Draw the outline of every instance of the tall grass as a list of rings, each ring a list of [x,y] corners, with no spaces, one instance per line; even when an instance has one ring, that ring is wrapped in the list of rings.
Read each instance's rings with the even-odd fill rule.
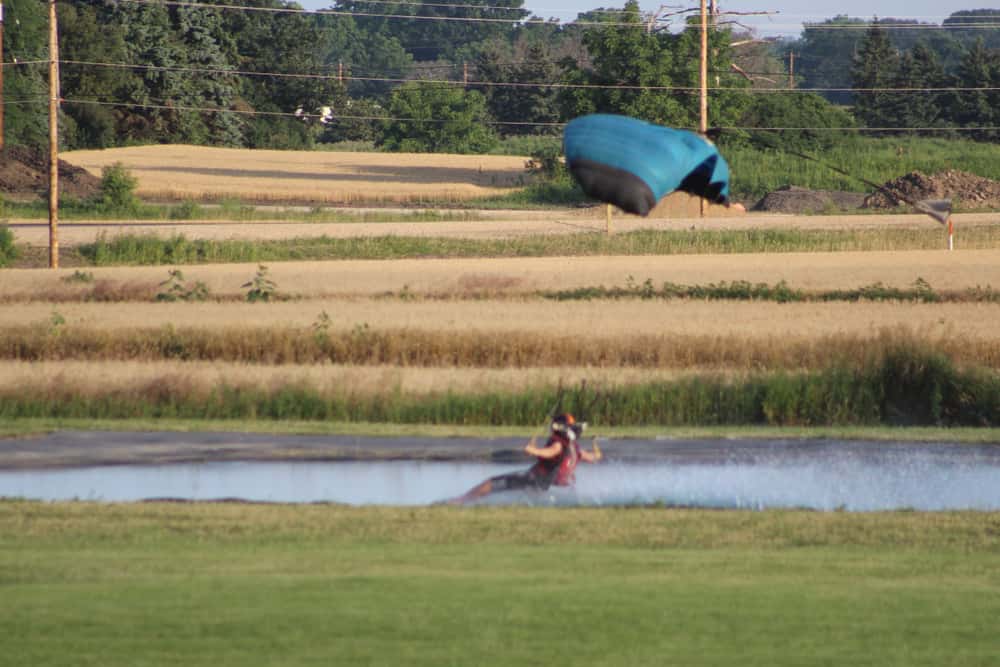
[[[663,382],[609,387],[596,396],[580,386],[562,395],[562,407],[583,414],[592,424],[613,426],[820,425],[925,425],[990,427],[1000,425],[1000,375],[980,369],[958,367],[943,355],[902,345],[876,353],[866,351],[864,364],[837,366],[813,372],[753,373],[742,379],[704,375]],[[201,390],[180,378],[166,378],[128,389],[75,388],[56,384],[20,387],[0,393],[0,418],[96,418],[256,419],[445,424],[534,425],[558,399],[554,387],[530,388],[515,392],[460,394],[450,392],[417,396],[391,391],[378,395],[352,393],[348,388],[330,391],[296,383],[267,388],[220,385]]]
[[[957,139],[906,137],[883,138],[855,136],[842,139],[831,149],[815,155],[823,164],[785,152],[744,145],[723,145],[721,150],[731,167],[731,191],[734,199],[754,201],[775,190],[790,185],[811,189],[857,192],[869,192],[873,189],[861,179],[882,184],[915,170],[931,174],[955,168],[994,180],[1000,180],[1000,168],[993,144]],[[532,185],[522,191],[485,198],[477,203],[494,206],[542,204],[557,205],[586,201],[586,197],[566,173],[543,184]],[[844,176],[829,166],[848,171],[853,176]],[[543,141],[531,147],[536,148],[550,145]]]
[[[158,221],[215,220],[222,222],[285,222],[330,223],[428,222],[476,220],[481,217],[473,211],[456,211],[415,209],[411,211],[353,211],[333,206],[315,205],[306,210],[290,206],[265,208],[244,204],[234,199],[223,199],[216,205],[204,205],[189,199],[176,204],[163,204],[139,202],[126,211],[97,202],[64,198],[60,204],[60,218],[64,220],[147,220]],[[20,219],[45,219],[48,215],[47,203],[43,201],[27,202],[3,202],[2,209],[3,215]]]
[[[93,361],[133,360],[140,361],[169,360],[280,364],[334,364],[504,368],[557,367],[717,368],[732,371],[814,369],[866,363],[867,355],[903,346],[924,352],[942,354],[954,363],[1000,369],[1000,340],[972,339],[959,335],[935,337],[921,336],[906,330],[884,330],[871,335],[842,334],[802,337],[763,338],[746,335],[654,335],[642,334],[600,337],[546,335],[535,332],[430,331],[415,329],[375,329],[360,325],[348,330],[327,330],[314,327],[231,327],[220,329],[174,326],[103,330],[50,322],[0,328],[0,359],[28,361],[88,360]]]
[[[261,262],[334,259],[388,259],[445,257],[518,257],[619,255],[645,255],[912,250],[942,248],[942,235],[937,227],[899,229],[820,230],[770,229],[670,231],[642,230],[609,236],[602,233],[578,234],[556,237],[544,235],[488,240],[386,236],[350,238],[311,237],[276,241],[192,240],[180,234],[164,239],[151,235],[102,235],[95,242],[80,245],[78,252],[83,260],[94,266],[186,264],[232,262]],[[976,226],[963,230],[962,247],[968,249],[990,249],[1000,246],[1000,226]]]
[[[688,299],[770,301],[780,303],[804,302],[865,301],[894,301],[928,303],[958,302],[1000,303],[1000,292],[990,287],[969,288],[963,291],[935,291],[927,281],[918,278],[910,288],[891,287],[878,283],[853,289],[843,289],[812,291],[792,287],[782,280],[774,285],[744,281],[721,282],[704,285],[685,285],[667,282],[656,288],[650,278],[640,284],[632,280],[624,286],[609,287],[595,286],[561,290],[547,290],[540,293],[541,297],[561,301],[634,298],[643,299]]]
[[[732,190],[737,199],[757,199],[778,188],[791,185],[812,189],[868,192],[872,188],[858,179],[862,178],[881,184],[915,170],[930,174],[954,168],[1000,181],[1000,162],[996,158],[996,145],[959,139],[907,137],[878,138],[856,137],[837,143],[833,148],[816,157],[826,163],[848,171],[857,178],[851,178],[838,173],[826,166],[787,153],[744,146],[730,146],[723,149],[732,171]]]

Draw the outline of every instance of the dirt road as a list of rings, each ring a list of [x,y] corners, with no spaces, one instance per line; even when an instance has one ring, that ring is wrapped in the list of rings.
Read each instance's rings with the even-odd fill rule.
[[[64,222],[59,225],[60,244],[68,246],[91,242],[100,235],[147,234],[165,237],[181,234],[190,239],[276,240],[325,236],[335,238],[386,236],[434,237],[480,239],[513,238],[536,235],[571,234],[605,232],[605,222],[602,216],[592,210],[563,209],[552,211],[475,211],[476,220],[429,222],[380,222],[310,223],[266,221],[249,222],[188,221],[171,223],[82,221]],[[634,216],[615,216],[611,224],[614,234],[644,229],[681,231],[685,230],[778,229],[784,228],[818,230],[939,228],[925,215],[880,215],[804,216],[764,214],[699,218],[641,218]],[[48,246],[48,222],[11,219],[8,224],[15,235],[16,242],[36,246]],[[956,236],[960,248],[962,227],[1000,224],[1000,213],[955,214]]]

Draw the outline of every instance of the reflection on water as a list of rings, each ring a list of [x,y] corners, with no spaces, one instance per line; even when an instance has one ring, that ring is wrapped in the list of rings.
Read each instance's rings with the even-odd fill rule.
[[[723,508],[754,508],[802,507],[822,510],[843,509],[855,511],[913,508],[920,510],[972,509],[1000,510],[1000,467],[995,459],[980,461],[965,455],[954,461],[918,452],[910,455],[878,458],[845,455],[806,459],[703,464],[612,462],[578,468],[576,488],[539,493],[499,494],[489,499],[493,503],[612,505],[638,503]],[[129,466],[0,472],[0,496],[50,500],[133,501],[154,498],[205,500],[228,498],[290,503],[331,502],[359,505],[423,505],[458,495],[485,478],[523,467],[484,463],[395,461],[391,462],[282,462],[178,464],[161,466]]]

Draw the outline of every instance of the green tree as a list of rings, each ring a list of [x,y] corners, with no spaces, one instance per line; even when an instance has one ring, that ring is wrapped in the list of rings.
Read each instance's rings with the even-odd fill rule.
[[[7,29],[4,34],[3,47],[3,62],[12,64],[4,69],[4,131],[6,144],[38,146],[47,142],[48,92],[47,68],[44,63],[48,58],[48,23],[46,5],[38,0],[27,0],[9,4],[5,8],[5,22]]]
[[[243,145],[243,122],[240,116],[224,111],[233,108],[237,96],[238,84],[236,77],[224,73],[234,69],[228,56],[235,51],[235,44],[225,29],[220,10],[205,6],[181,6],[176,9],[176,30],[185,65],[206,72],[189,76],[180,89],[179,103],[194,108],[219,109],[211,112],[186,111],[180,137],[181,141],[237,146]],[[198,128],[192,133],[189,128]]]
[[[1000,86],[1000,52],[986,50],[983,39],[978,39],[965,53],[955,79],[955,87],[967,89],[952,92],[949,96],[950,103],[946,103],[952,122],[958,126],[975,127],[994,127],[1000,124],[1000,94],[994,89]],[[979,130],[970,135],[981,140],[995,140],[1000,137],[1000,133],[994,130]]]
[[[670,88],[673,84],[672,74],[676,69],[671,48],[672,36],[667,33],[652,33],[648,31],[635,0],[629,0],[615,22],[607,26],[591,27],[584,31],[583,41],[590,59],[590,67],[568,62],[567,83],[582,86],[599,86],[599,88],[575,87],[567,89],[561,98],[568,117],[598,112],[624,114],[659,123],[679,125],[690,119],[690,113]]]
[[[824,92],[823,96],[834,103],[847,104],[853,102],[853,95],[845,90],[852,88],[852,59],[857,51],[862,32],[858,27],[865,24],[866,20],[840,15],[821,22],[805,24],[801,40],[787,44],[782,57],[787,63],[789,50],[795,52],[795,74],[803,88],[838,89],[834,91]]]
[[[324,56],[325,68],[332,73],[342,71],[347,78],[347,92],[353,98],[369,97],[386,99],[394,84],[386,81],[369,81],[365,78],[406,78],[412,66],[413,59],[395,36],[362,29],[352,16],[332,15],[320,15],[315,19],[329,31],[329,39]]]
[[[366,33],[395,37],[403,47],[416,61],[454,60],[471,45],[475,45],[492,38],[501,37],[509,38],[518,23],[530,14],[522,8],[523,0],[471,0],[461,3],[421,2],[367,2],[363,0],[341,0],[336,4],[339,9],[356,13],[355,20]],[[416,20],[401,20],[399,16],[413,16]]]
[[[711,27],[708,34],[708,126],[725,126],[734,125],[750,104],[750,97],[747,92],[751,85],[748,81],[732,71],[733,53],[731,45],[732,34],[730,30]],[[673,84],[685,90],[680,98],[688,115],[687,125],[697,127],[699,118],[697,89],[700,85],[701,30],[700,20],[690,19],[686,29],[676,36],[671,36],[674,67],[672,78]]]
[[[60,42],[60,58],[65,61],[60,67],[60,84],[63,95],[68,101],[62,105],[69,122],[61,135],[66,148],[104,148],[116,145],[118,138],[118,120],[124,113],[121,108],[113,106],[133,84],[135,75],[128,68],[96,67],[78,63],[98,62],[105,63],[121,63],[127,60],[125,38],[121,25],[102,21],[97,4],[82,1],[74,4],[63,3],[57,4]]]
[[[945,85],[946,79],[944,72],[935,52],[923,42],[918,42],[912,50],[902,55],[900,59],[898,72],[892,84],[897,90],[892,96],[891,114],[901,126],[918,128],[943,126],[943,96],[939,89]]]
[[[767,143],[779,142],[782,148],[804,151],[813,151],[830,149],[837,141],[838,133],[819,128],[853,127],[855,123],[853,117],[841,107],[832,104],[818,94],[807,92],[763,94],[756,95],[740,121],[741,126],[753,128],[805,128],[783,130],[777,137],[771,132],[750,132],[753,136]]]
[[[957,11],[944,20],[942,24],[955,39],[969,46],[978,40],[982,40],[984,49],[1000,49],[1000,30],[995,29],[1000,20],[1000,9],[977,9]]]
[[[506,135],[540,134],[558,132],[558,128],[552,126],[560,120],[557,88],[551,86],[561,80],[562,70],[554,61],[553,54],[544,42],[532,40],[520,40],[512,46],[498,40],[484,46],[475,62],[477,77],[484,81],[501,84],[482,88],[490,114],[498,121],[509,124],[501,127],[501,132]]]
[[[851,75],[856,97],[854,110],[856,117],[869,127],[897,127],[901,121],[895,115],[893,93],[881,89],[892,87],[899,75],[899,55],[890,42],[887,33],[876,19],[866,33],[853,60]]]
[[[251,73],[241,77],[239,92],[243,103],[252,110],[282,115],[260,116],[251,121],[246,131],[248,146],[259,148],[305,148],[311,146],[315,135],[322,130],[315,125],[290,116],[300,110],[305,114],[315,114],[343,93],[344,87],[328,64],[333,41],[333,33],[329,25],[310,16],[297,13],[263,11],[247,12],[232,11],[225,14],[225,30],[233,36],[236,55],[232,59],[238,70]],[[269,9],[296,8],[296,4],[279,0],[243,0],[245,5]],[[269,76],[270,72],[284,76]]]
[[[404,84],[393,92],[389,106],[389,118],[379,143],[389,150],[405,152],[483,153],[494,147],[498,141],[497,135],[488,124],[490,120],[483,95],[476,91],[467,91],[450,84],[413,83]]]
[[[595,112],[620,113],[667,125],[697,128],[699,118],[698,101],[700,46],[700,26],[690,25],[682,33],[676,35],[667,31],[649,32],[635,0],[629,0],[621,14],[614,15],[614,22],[606,26],[596,26],[586,30],[583,39],[590,61],[589,67],[568,63],[568,82],[600,87],[596,88],[571,88],[562,95],[568,117]],[[709,85],[715,89],[710,94],[710,124],[732,124],[748,103],[745,94],[732,88],[748,88],[746,80],[729,73],[731,59],[729,30],[712,29],[709,34],[710,68],[714,73]]]

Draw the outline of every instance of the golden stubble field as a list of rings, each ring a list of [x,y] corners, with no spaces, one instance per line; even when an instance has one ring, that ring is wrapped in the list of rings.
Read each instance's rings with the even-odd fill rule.
[[[895,287],[910,287],[919,277],[938,290],[959,290],[978,286],[1000,288],[1000,249],[954,251],[860,252],[644,256],[365,260],[314,261],[268,263],[268,271],[281,293],[310,298],[359,296],[370,297],[406,289],[412,292],[461,297],[486,290],[508,294],[598,286],[624,286],[629,277],[638,284],[650,279],[658,287],[664,282],[689,285],[739,281],[774,284],[784,280],[792,287],[809,290],[849,289],[880,283]],[[45,270],[19,269],[0,271],[0,295],[7,299],[58,294],[67,290],[66,280],[76,269]],[[256,264],[219,264],[181,267],[187,280],[202,280],[213,294],[229,297],[243,293],[241,286],[255,274]],[[171,266],[90,268],[95,280],[136,285],[156,285],[164,280]]]
[[[363,202],[386,202],[409,203],[431,200],[459,201],[504,192],[521,184],[526,174],[524,157],[500,156],[302,151],[252,150],[199,146],[160,145],[65,152],[60,157],[99,176],[104,166],[120,163],[139,180],[137,194],[144,198],[162,200],[215,200],[230,198],[250,202],[312,201],[317,203],[344,204]]]
[[[777,304],[770,302],[629,299],[559,302],[531,296],[537,290],[668,282],[691,285],[739,281],[774,284],[782,281],[804,290],[850,289],[877,283],[906,288],[921,278],[938,291],[1000,286],[1000,248],[966,250],[961,247],[961,225],[997,225],[997,214],[968,214],[959,218],[958,251],[772,253],[707,255],[444,259],[269,263],[269,275],[287,301],[251,304],[239,301],[258,266],[249,264],[182,266],[187,281],[203,281],[217,301],[197,303],[155,303],[148,300],[173,267],[89,268],[96,282],[146,296],[147,301],[81,302],[72,293],[91,288],[64,281],[74,270],[0,270],[0,328],[30,325],[54,335],[81,329],[116,332],[145,328],[190,328],[234,332],[264,328],[309,330],[322,321],[333,332],[432,331],[440,340],[472,334],[502,344],[515,337],[572,338],[633,345],[642,336],[706,341],[709,345],[771,348],[818,345],[837,335],[864,343],[893,331],[924,340],[993,344],[1000,329],[1000,305],[985,303],[926,304],[887,302]],[[140,194],[147,198],[213,200],[229,197],[254,202],[310,201],[324,203],[457,201],[519,187],[525,175],[523,157],[252,151],[183,146],[158,146],[66,153],[64,159],[94,171],[119,161],[138,177]],[[381,365],[279,365],[130,360],[88,361],[66,359],[36,363],[5,361],[0,366],[3,386],[135,387],[169,380],[202,389],[223,382],[262,386],[301,382],[338,391],[401,391],[413,393],[521,388],[587,376],[603,383],[630,383],[670,378],[705,369],[677,367],[578,368],[546,364],[511,369],[464,366],[434,368]],[[183,233],[192,238],[285,238],[326,234],[340,236],[431,235],[497,238],[533,233],[564,234],[601,228],[600,211],[479,211],[475,220],[409,223],[240,223],[184,224]],[[615,218],[615,231],[643,228],[710,229],[793,227],[799,229],[883,229],[937,226],[925,217],[905,215],[804,217],[750,215],[696,220]],[[62,227],[64,244],[88,241],[103,230],[129,230],[127,224],[98,225],[78,224]],[[14,229],[20,242],[33,233],[44,243],[44,226],[35,224]],[[144,224],[135,229],[169,236],[182,227]],[[750,369],[713,367],[710,371],[739,373]]]

